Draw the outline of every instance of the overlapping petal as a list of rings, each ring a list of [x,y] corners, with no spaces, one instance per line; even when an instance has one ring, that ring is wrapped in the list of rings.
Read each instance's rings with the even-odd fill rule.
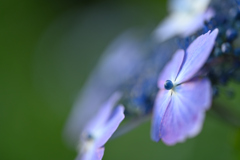
[[[98,146],[98,147],[102,147],[109,139],[116,130],[123,119],[125,118],[124,113],[124,107],[122,106],[118,106],[113,112],[110,118],[106,124],[105,124],[102,134],[101,132],[101,136],[98,141],[99,142],[96,142]]]
[[[182,50],[177,50],[170,62],[165,66],[159,77],[158,83],[158,87],[161,89],[164,89],[164,84],[166,81],[167,80],[175,81],[175,80],[177,76],[183,61],[184,55],[184,51]]]
[[[109,139],[116,130],[122,121],[125,117],[124,114],[124,108],[122,105],[118,106],[113,110],[113,108],[115,104],[119,99],[121,95],[120,93],[116,92],[116,93],[112,95],[108,101],[104,104],[94,118],[87,124],[85,128],[81,134],[82,137],[80,141],[80,152],[77,158],[77,160],[101,160],[103,156],[104,152],[104,145]]]
[[[169,5],[169,9],[171,13],[168,17],[163,20],[157,28],[154,33],[155,37],[158,41],[162,42],[174,37],[175,36],[180,36],[184,37],[188,36],[192,34],[202,27],[203,27],[204,21],[209,19],[209,13],[211,12],[206,11],[207,8],[209,4],[210,0],[171,0]]]
[[[110,116],[115,103],[118,101],[121,95],[119,92],[117,92],[113,94],[105,104],[103,104],[99,111],[96,115],[88,124],[87,126],[86,124],[85,132],[95,132],[97,130],[101,130],[101,127],[105,125],[106,122]]]
[[[153,113],[153,117],[151,131],[151,136],[152,140],[156,141],[157,143],[160,139],[161,134],[160,132],[160,128],[162,121],[163,118],[166,110],[171,100],[171,91],[165,90],[161,90],[157,96],[156,101],[155,99],[155,104]]]
[[[192,137],[199,133],[202,127],[206,109],[210,108],[211,102],[211,88],[210,83],[208,79],[204,78],[205,79],[195,79],[185,83],[176,87],[172,94],[170,103],[166,106],[161,108],[166,108],[162,121],[160,125],[160,134],[162,139],[166,144],[171,145],[175,144],[175,143],[184,141],[188,137]]]
[[[196,73],[203,65],[206,61],[210,54],[213,48],[215,41],[216,38],[218,34],[218,29],[216,29],[210,33],[210,31],[207,33],[198,37],[197,39],[193,41],[187,49],[186,52],[181,70],[179,71],[179,75],[177,76],[176,83],[179,84],[184,82],[188,80],[193,77]]]
[[[100,160],[101,160],[104,154],[105,149],[106,148],[102,147],[98,149],[97,150],[97,158]]]

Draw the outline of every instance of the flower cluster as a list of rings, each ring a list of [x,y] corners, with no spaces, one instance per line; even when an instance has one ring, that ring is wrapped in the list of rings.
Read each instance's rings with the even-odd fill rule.
[[[113,43],[109,48],[82,93],[73,110],[66,127],[66,136],[73,142],[78,142],[78,160],[98,160],[102,159],[104,152],[104,145],[112,135],[116,137],[127,132],[137,126],[150,117],[152,117],[151,136],[152,140],[157,142],[161,140],[168,145],[173,145],[179,142],[183,142],[187,138],[196,136],[201,130],[204,120],[206,111],[211,107],[212,99],[218,95],[219,91],[219,86],[227,84],[229,80],[240,81],[240,52],[238,34],[240,27],[240,4],[234,0],[227,1],[213,0],[199,0],[195,1],[191,0],[183,0],[183,1],[171,0],[170,7],[171,14],[150,34],[146,37],[142,37],[136,36],[138,32],[127,32]],[[126,122],[120,125],[124,118]]]

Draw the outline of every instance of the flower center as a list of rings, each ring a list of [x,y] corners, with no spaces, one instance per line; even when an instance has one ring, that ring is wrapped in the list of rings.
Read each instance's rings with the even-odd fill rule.
[[[171,90],[173,87],[174,86],[171,80],[166,80],[165,85],[164,83],[164,88],[167,90]]]

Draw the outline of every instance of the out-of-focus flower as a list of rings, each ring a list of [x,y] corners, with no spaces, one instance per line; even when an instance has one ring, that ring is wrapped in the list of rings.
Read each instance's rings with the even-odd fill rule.
[[[137,73],[145,58],[143,46],[141,39],[136,32],[128,31],[117,38],[107,49],[104,54],[101,58],[95,69],[84,86],[81,92],[74,105],[66,125],[65,132],[65,137],[67,141],[71,146],[75,146],[80,133],[81,133],[86,121],[90,120],[100,107],[99,105],[105,102],[111,94],[118,90],[120,86]]]
[[[166,40],[175,36],[181,36],[183,37],[191,35],[192,33],[204,26],[204,20],[208,20],[209,19],[214,15],[214,12],[211,8],[207,9],[208,6],[210,2],[210,0],[171,0],[170,2],[169,9],[171,13],[168,17],[162,21],[154,32],[154,35],[157,40],[161,42]]]
[[[176,143],[184,141],[188,137],[192,137],[199,133],[201,129],[203,122],[206,110],[210,107],[211,103],[211,88],[210,81],[206,78],[200,78],[195,76],[196,74],[206,61],[208,58],[211,52],[218,34],[218,29],[216,29],[210,33],[210,31],[194,40],[186,50],[178,50],[175,54],[170,62],[169,62],[160,75],[158,83],[158,87],[161,89],[156,98],[153,113],[153,118],[152,125],[151,136],[154,141],[159,141],[161,138],[165,144],[172,145]]]
[[[103,156],[104,152],[104,145],[109,139],[118,127],[121,122],[124,118],[124,107],[120,105],[121,106],[118,106],[113,110],[114,105],[116,102],[120,97],[119,93],[115,93],[100,109],[97,114],[85,127],[82,133],[81,132],[80,143],[80,147],[79,145],[80,152],[77,158],[77,160],[101,160]]]

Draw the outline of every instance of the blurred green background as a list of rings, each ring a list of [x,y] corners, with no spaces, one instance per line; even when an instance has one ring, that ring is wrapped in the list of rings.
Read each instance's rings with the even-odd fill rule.
[[[131,28],[152,27],[156,26],[167,13],[167,2],[154,0],[117,0],[113,1],[109,0],[100,1],[94,0],[23,0],[0,0],[0,7],[0,112],[0,160],[47,160],[74,159],[76,152],[65,144],[62,137],[62,131],[74,100],[100,56],[109,43],[118,35],[127,29]],[[216,115],[209,112],[200,135],[183,143],[170,147],[165,145],[161,142],[157,143],[151,142],[149,134],[151,123],[147,123],[125,135],[106,144],[105,160],[140,159],[144,160],[167,159],[174,160],[199,159],[240,159],[240,130],[235,128],[220,120]],[[220,99],[221,103],[237,108],[240,103],[238,93],[234,100]],[[232,85],[236,90],[240,87]]]

